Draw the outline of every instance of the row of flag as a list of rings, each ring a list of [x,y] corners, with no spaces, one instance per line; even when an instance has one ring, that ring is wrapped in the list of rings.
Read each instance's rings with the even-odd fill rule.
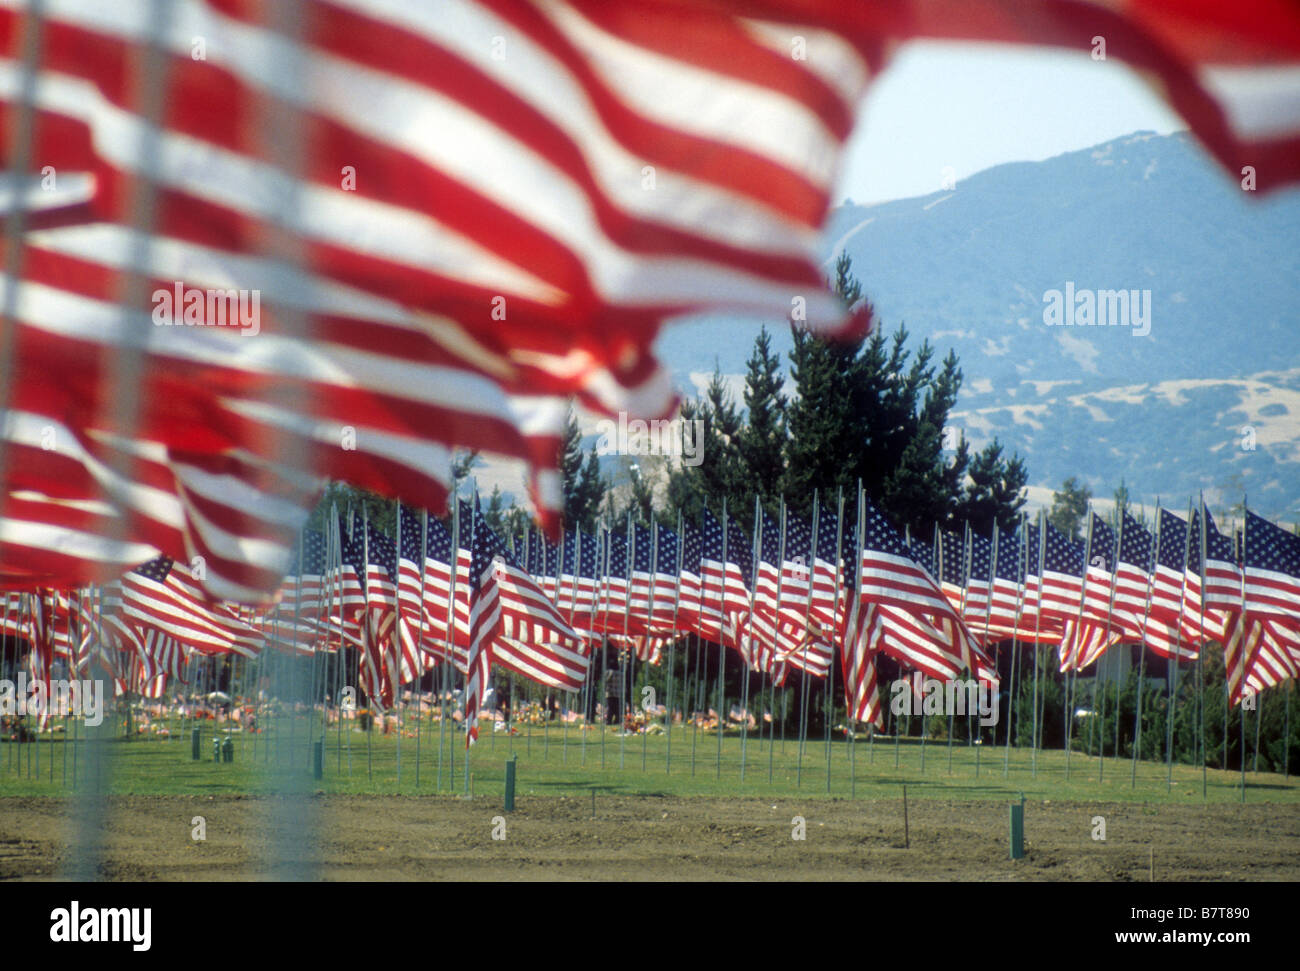
[[[1288,0],[1185,8],[1160,0],[1010,0],[849,4],[837,0],[297,0],[0,0],[0,122],[4,127],[6,230],[0,289],[0,589],[69,589],[108,582],[152,556],[207,564],[192,580],[214,599],[258,604],[289,570],[296,538],[326,479],[342,480],[429,509],[444,509],[456,447],[527,464],[536,509],[555,539],[561,492],[556,460],[572,398],[602,413],[668,417],[676,398],[652,345],[663,323],[686,312],[729,311],[796,320],[827,335],[861,333],[868,320],[847,314],[822,281],[820,232],[863,94],[901,43],[918,37],[1051,46],[1124,60],[1154,84],[1234,178],[1262,190],[1300,180],[1300,14]],[[759,657],[782,657],[784,608],[756,611]],[[884,603],[870,618],[901,638],[912,614]],[[969,662],[976,644],[941,625],[930,630]],[[744,637],[727,617],[699,621],[718,638]],[[730,573],[723,589],[743,600]]]
[[[303,531],[294,572],[284,580],[275,603],[260,610],[207,599],[186,565],[158,558],[103,586],[9,594],[0,617],[4,630],[29,640],[33,677],[47,678],[57,657],[82,674],[95,665],[109,671],[119,689],[159,698],[170,678],[182,680],[192,654],[255,656],[266,648],[303,655],[344,651],[356,659],[356,682],[376,707],[391,709],[402,688],[447,662],[465,678],[466,725],[471,741],[494,671],[516,675],[563,693],[587,690],[598,645],[608,644],[649,664],[662,663],[664,649],[690,635],[737,652],[748,667],[781,686],[792,668],[824,679],[839,660],[850,719],[879,724],[878,657],[944,682],[971,676],[997,689],[993,646],[1008,640],[1056,647],[1062,671],[1085,669],[1115,645],[1137,643],[1175,661],[1195,660],[1207,641],[1223,645],[1231,702],[1300,674],[1300,538],[1249,511],[1234,537],[1222,535],[1202,502],[1185,519],[1159,507],[1151,530],[1124,508],[1113,525],[1090,512],[1083,541],[1072,540],[1041,516],[1013,532],[935,531],[929,540],[900,533],[861,491],[854,503],[814,504],[809,518],[784,507],[775,517],[756,504],[753,531],[747,535],[726,511],[677,524],[565,531],[554,544],[539,530],[504,539],[489,527],[478,506],[460,501],[448,523],[399,505],[392,537],[363,517],[333,515],[325,532]]]

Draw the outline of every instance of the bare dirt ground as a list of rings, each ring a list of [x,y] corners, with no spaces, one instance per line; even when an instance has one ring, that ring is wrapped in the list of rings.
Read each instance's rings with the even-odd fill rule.
[[[1156,881],[1239,880],[1300,880],[1300,813],[1294,807],[1261,805],[1202,807],[1030,802],[1025,811],[1027,857],[1008,860],[1008,804],[912,801],[908,817],[910,848],[905,848],[901,800],[777,802],[753,799],[599,797],[594,820],[589,799],[555,797],[522,799],[514,813],[502,814],[499,800],[445,797],[317,795],[296,811],[301,835],[320,878],[330,880],[949,880],[1148,881],[1153,849]],[[113,797],[100,876],[110,880],[244,880],[265,878],[269,800],[238,796]],[[66,864],[69,804],[61,799],[0,798],[0,880],[56,879]],[[1093,840],[1093,816],[1105,816],[1106,841]],[[195,815],[206,820],[206,840],[191,839]],[[795,815],[805,818],[806,840],[793,839]]]

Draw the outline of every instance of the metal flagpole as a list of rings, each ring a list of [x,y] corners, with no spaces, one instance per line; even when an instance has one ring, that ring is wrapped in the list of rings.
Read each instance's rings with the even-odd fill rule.
[[[419,633],[418,650],[421,655],[422,669],[425,652],[424,646],[425,632],[425,612],[428,530],[428,511],[425,507],[421,512],[421,558],[417,565],[420,572],[419,623]],[[416,769],[415,788],[419,792],[421,767],[421,743],[424,700],[423,688],[426,671],[422,670],[417,682],[416,701],[417,734]]]
[[[372,652],[373,647],[371,639],[374,632],[370,623],[369,576],[370,561],[368,549],[368,511],[366,505],[362,503],[363,574],[361,578],[363,609],[362,637],[366,656],[362,662],[368,666],[373,663],[374,656]],[[373,738],[375,722],[375,715],[381,699],[370,695],[368,690],[368,704],[369,718],[367,736],[367,763],[368,779],[373,780]],[[370,687],[378,687],[376,682],[382,677],[377,671],[370,682]]]
[[[480,524],[480,513],[476,478],[471,483],[471,492],[474,498],[474,505],[471,511],[471,533],[469,547],[471,554],[470,585],[471,603],[475,593],[479,591],[482,577],[473,575],[473,553],[476,541],[476,534]],[[463,756],[463,795],[468,797],[470,790],[470,761],[469,730],[478,726],[469,722],[469,692],[471,676],[468,670],[465,677],[465,696],[464,709],[466,717],[467,742]],[[489,662],[486,683],[479,683],[479,698],[476,702],[474,715],[476,722],[482,718],[482,712],[479,705],[491,681],[491,666]],[[495,732],[495,721],[492,730]]]
[[[968,520],[964,522],[961,598],[961,609],[960,614],[964,616],[968,604],[970,579],[973,551],[973,534]],[[971,711],[968,705],[966,717],[968,740],[968,747],[974,744],[976,757],[976,777],[979,777],[981,767],[982,731],[983,725],[977,725],[975,745],[971,738]],[[996,653],[994,660],[994,671],[998,676],[1000,685],[1000,676],[997,663],[1000,658],[1000,653]],[[981,643],[981,648],[986,648],[986,643]],[[996,745],[996,729],[993,740]]]
[[[801,671],[800,684],[800,729],[797,753],[797,763],[796,784],[798,788],[801,784],[802,764],[806,744],[807,722],[807,712],[809,697],[809,674],[807,668],[807,643],[804,649],[805,664]],[[812,522],[812,531],[815,538],[819,527],[819,490],[814,490],[814,500]]]
[[[673,709],[675,698],[673,694],[675,670],[675,651],[678,640],[678,618],[680,602],[681,576],[684,560],[684,542],[682,510],[678,509],[677,540],[677,577],[674,593],[674,610],[671,634],[668,691],[668,700],[665,717],[666,736],[666,774],[671,774],[671,749],[673,726]]]
[[[647,647],[650,648],[650,644],[656,636],[654,618],[658,544],[658,523],[652,516],[650,526],[651,559],[647,614]],[[645,723],[642,728],[643,749],[642,754],[642,772],[646,771],[650,717],[650,711],[644,710]],[[648,683],[649,679],[648,667],[642,667]],[[667,687],[664,692],[667,696]]]
[[[1151,603],[1154,593],[1154,578],[1157,567],[1161,528],[1160,501],[1157,497],[1156,512],[1156,526],[1153,543],[1148,563],[1148,587],[1144,611],[1143,628],[1144,639],[1139,646],[1139,671],[1136,691],[1135,708],[1135,725],[1131,780],[1131,788],[1136,789],[1136,773],[1141,748],[1142,704],[1145,686],[1144,667],[1146,648],[1145,637],[1150,616]]]
[[[595,650],[590,637],[586,639],[589,646],[587,668],[582,694],[582,730],[581,763],[585,768],[586,760],[587,738],[591,728],[590,720],[594,713],[594,705],[592,695],[592,680],[595,658]],[[581,572],[583,540],[581,526],[577,524],[575,536],[575,552],[573,568],[573,589],[569,619],[572,627],[577,608],[577,600],[579,585],[579,576]],[[593,628],[595,623],[597,589],[593,591],[593,598],[591,608]],[[599,562],[599,547],[595,559]]]
[[[609,566],[611,541],[611,531],[608,525],[604,524],[603,568],[602,572],[603,608],[601,626],[601,670],[603,687],[608,666],[608,640],[607,636],[609,595]],[[601,727],[601,769],[605,769],[606,755],[606,728],[610,715],[608,708],[609,697],[605,696],[603,700],[605,704],[603,712],[603,723]]]
[[[1075,627],[1071,636],[1072,646],[1067,646],[1063,637],[1059,650],[1067,653],[1071,656],[1065,674],[1065,778],[1070,778],[1072,731],[1074,716],[1073,688],[1077,685],[1077,667],[1079,663],[1082,646],[1082,633],[1091,550],[1093,526],[1093,516],[1089,508],[1088,526],[1083,563],[1083,575],[1081,579],[1081,598]],[[1061,662],[1066,662],[1063,654]],[[1040,575],[1040,591],[1042,581]]]
[[[451,668],[454,668],[456,619],[455,611],[460,554],[459,517],[459,484],[456,483],[449,501],[451,512],[451,541],[449,551],[449,586],[446,631],[446,650],[443,663],[441,691],[438,698],[439,720],[439,744],[438,767],[435,791],[441,792],[444,746],[447,718],[447,704],[451,686]],[[454,759],[454,741],[452,746]]]
[[[1110,585],[1103,649],[1108,651],[1112,624],[1116,582],[1123,537],[1123,513],[1119,512],[1116,528],[1116,537],[1111,568]],[[1098,718],[1099,726],[1099,782],[1104,781],[1105,695],[1103,688],[1101,714]],[[1118,758],[1118,734],[1120,699],[1117,681],[1116,728],[1117,741],[1115,753]],[[1094,679],[1094,684],[1100,684],[1101,680],[1100,674],[1101,668],[1099,655],[1097,669]]]
[[[942,585],[944,574],[944,553],[941,533],[937,522],[932,524],[932,547],[935,551],[936,560],[939,572],[938,579]],[[948,772],[952,775],[953,740],[955,715],[951,706],[948,713],[947,747],[948,761]]]
[[[636,539],[630,508],[626,516],[625,531],[625,584],[623,648],[620,652],[619,671],[620,699],[619,708],[619,767],[622,771],[625,766],[625,743],[629,718],[629,707],[630,697],[628,669],[630,663],[634,671],[636,652],[630,645],[629,623],[632,601],[632,570],[634,559]]]
[[[1199,600],[1199,629],[1197,638],[1198,688],[1198,705],[1200,709],[1201,749],[1203,792],[1203,800],[1208,800],[1208,754],[1206,750],[1204,731],[1204,692],[1203,659],[1205,648],[1205,612],[1204,565],[1205,541],[1201,543],[1202,594]],[[1204,536],[1206,527],[1204,516],[1202,516],[1202,531]],[[1225,665],[1225,691],[1227,686],[1226,669]],[[1200,495],[1203,506],[1203,491]],[[1181,628],[1181,614],[1178,622]],[[1227,709],[1225,704],[1225,718]]]
[[[401,663],[397,656],[390,657],[384,654],[385,663],[392,661],[389,677],[392,685],[397,719],[395,756],[396,762],[396,785],[400,793],[402,764],[401,756],[402,722],[401,714],[402,708]],[[402,625],[400,599],[401,524],[401,507],[399,501],[397,513],[394,567],[398,575],[390,578],[394,585],[394,625],[390,640],[394,652],[399,655],[401,651],[401,629]],[[387,725],[385,716],[385,731]]]
[[[1246,798],[1246,749],[1245,704],[1239,704],[1241,728],[1240,760],[1241,764],[1241,800],[1244,804]],[[1202,542],[1202,591],[1201,602],[1204,606],[1208,590],[1208,583],[1205,574],[1205,563],[1207,552],[1206,543]],[[1246,651],[1244,643],[1242,648],[1238,653],[1241,672],[1241,682],[1244,699],[1245,679],[1246,675],[1245,660]],[[1245,571],[1241,569],[1241,616],[1244,620],[1246,611]],[[1206,535],[1208,527],[1202,493],[1201,498],[1201,507],[1202,535]],[[1243,520],[1241,547],[1244,553],[1246,536],[1245,532],[1248,515]],[[1243,499],[1243,509],[1248,508]],[[1262,698],[1257,698],[1257,707]]]
[[[702,639],[698,632],[695,635],[695,691],[693,699],[695,709],[690,720],[694,726],[690,742],[690,777],[695,778],[695,748],[699,743],[699,722],[698,713],[703,706],[703,682],[699,678],[703,652]],[[699,606],[703,607],[702,598]],[[703,590],[703,584],[701,584],[701,594]]]
[[[761,560],[761,505],[759,497],[755,492],[754,513],[751,547],[751,562],[753,570],[749,601],[749,613],[745,635],[749,640],[749,662],[742,664],[740,783],[744,782],[747,760],[747,739],[749,684],[754,662],[758,655],[758,648],[754,634],[753,620],[758,579],[758,564]],[[778,564],[777,595],[777,611],[774,632],[779,627],[781,564]],[[781,549],[779,558],[783,564],[784,544],[784,521],[782,525]],[[773,663],[775,663],[775,632],[774,634]]]
[[[719,668],[717,686],[717,752],[715,778],[720,780],[722,745],[725,722],[725,644],[726,585],[727,579],[729,526],[727,510],[727,496],[723,496],[721,525],[722,537],[722,564],[719,610]]]
[[[831,789],[831,723],[833,719],[834,709],[833,683],[834,679],[834,660],[833,657],[827,672],[825,684],[827,708],[825,717],[826,775],[826,791],[829,795]],[[809,588],[809,614],[811,606],[814,572],[819,534],[815,531],[810,538],[810,568],[808,576]],[[842,486],[837,486],[837,565],[842,541],[842,523],[844,502]],[[852,734],[850,730],[850,761],[852,761]],[[846,726],[849,722],[849,715],[846,704]],[[851,786],[855,784],[851,765]],[[832,630],[831,642],[833,647],[834,635]],[[810,626],[806,621],[805,630]],[[837,616],[833,615],[833,620],[838,620]]]
[[[1037,533],[1039,541],[1036,594],[1035,617],[1034,665],[1033,722],[1032,728],[1031,751],[1032,775],[1036,779],[1036,762],[1037,744],[1039,740],[1040,722],[1038,706],[1038,700],[1040,692],[1040,639],[1041,635],[1043,570],[1045,532],[1043,526],[1043,512],[1040,507]]]
[[[1178,665],[1181,658],[1182,640],[1182,628],[1181,619],[1185,605],[1186,591],[1186,565],[1190,556],[1191,532],[1190,525],[1192,509],[1189,500],[1188,521],[1189,525],[1185,542],[1184,571],[1184,582],[1180,597],[1179,621],[1177,631],[1175,653],[1167,680],[1168,698],[1166,718],[1167,768],[1167,791],[1172,789],[1172,765],[1174,714],[1176,706]],[[1206,533],[1203,501],[1200,514],[1201,550],[1201,601],[1203,605],[1206,589],[1204,570],[1204,551]]]

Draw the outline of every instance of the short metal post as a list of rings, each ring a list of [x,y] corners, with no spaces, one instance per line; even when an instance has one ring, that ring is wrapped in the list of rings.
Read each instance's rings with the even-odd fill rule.
[[[1023,797],[1020,804],[1010,804],[1010,859],[1021,859],[1024,855],[1024,802]]]
[[[513,757],[505,763],[505,788],[504,811],[509,812],[514,811],[515,801],[515,786],[517,757]]]

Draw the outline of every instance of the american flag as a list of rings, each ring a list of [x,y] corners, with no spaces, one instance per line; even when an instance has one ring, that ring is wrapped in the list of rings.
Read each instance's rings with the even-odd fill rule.
[[[1152,575],[1149,616],[1145,631],[1146,644],[1163,657],[1190,659],[1197,657],[1197,644],[1202,635],[1199,574],[1187,568],[1189,559],[1199,547],[1199,541],[1191,537],[1188,523],[1165,509],[1161,509],[1157,526],[1155,568]],[[1207,622],[1213,615],[1206,611]],[[1196,545],[1189,548],[1189,541],[1194,541]]]
[[[677,532],[663,527],[656,523],[653,530],[655,547],[654,570],[651,594],[652,612],[651,632],[663,636],[675,636],[681,632],[677,622],[678,592],[680,569],[680,539]]]
[[[439,659],[452,659],[462,674],[468,670],[468,651],[470,644],[470,614],[471,554],[467,544],[454,553],[453,537],[441,520],[431,517],[428,521],[428,541],[425,564],[425,604],[428,627],[425,642],[427,648]],[[470,529],[468,522],[461,528]],[[453,562],[456,567],[453,579]]]
[[[864,499],[863,539],[861,552],[859,596],[876,605],[886,629],[886,652],[892,646],[901,653],[894,656],[933,677],[948,681],[965,669],[982,678],[996,679],[992,666],[944,595],[936,578],[910,555],[907,545],[869,500]]]
[[[598,533],[566,532],[563,547],[563,554],[559,567],[559,584],[557,605],[575,629],[582,632],[595,633],[600,594],[600,567],[603,561],[603,544]]]
[[[555,606],[481,517],[481,512],[461,502],[462,533],[467,522],[471,523],[472,539],[471,555],[481,557],[479,546],[486,546],[490,551],[488,576],[471,565],[471,584],[478,584],[478,599],[489,604],[483,617],[493,620],[490,635],[482,624],[475,626],[475,605],[471,599],[471,678],[475,661],[475,637],[491,636],[491,662],[536,682],[567,691],[581,689],[587,673],[589,646],[584,638],[566,623]],[[490,584],[493,590],[484,592],[483,584]]]
[[[1244,532],[1244,565],[1245,591],[1244,610],[1256,614],[1277,615],[1300,622],[1300,536],[1290,533],[1247,510]]]
[[[138,567],[104,589],[105,615],[117,618],[141,631],[153,629],[172,637],[188,647],[205,654],[232,653],[247,657],[255,657],[263,647],[264,639],[260,632],[241,619],[228,607],[208,600],[188,569],[167,557],[159,557]]]
[[[1151,532],[1125,509],[1122,513],[1119,548],[1114,577],[1114,606],[1139,616],[1146,610],[1155,562],[1155,541]]]
[[[1027,586],[1034,588],[1034,596],[1027,592],[1026,599],[1032,599],[1043,616],[1064,620],[1077,616],[1081,605],[1084,570],[1084,545],[1066,537],[1048,521],[1042,524],[1043,540],[1041,564],[1031,553],[1027,581]]]
[[[682,629],[706,636],[705,631],[703,597],[703,585],[701,577],[702,565],[703,538],[700,530],[687,520],[682,522],[681,556],[678,581],[678,622]]]
[[[778,630],[782,587],[783,537],[781,528],[763,511],[759,510],[757,524],[757,558],[754,571],[752,608],[746,618],[744,644],[748,662],[752,670],[769,673],[778,683],[784,681],[784,674],[779,671],[778,656],[787,649],[793,650],[797,643],[779,644]]]
[[[613,634],[627,635],[638,632],[629,615],[629,600],[628,593],[631,566],[626,536],[607,528],[604,533],[605,555],[601,579],[602,583],[598,605],[598,629]]]
[[[1054,621],[1045,622],[1027,602],[1027,558],[1032,557],[1036,566],[1038,554],[1037,528],[1027,524],[1019,535],[1008,533],[994,526],[995,560],[990,593],[989,624],[990,637],[1008,637],[1027,642],[1050,639],[1059,634],[1059,625]]]
[[[654,540],[653,531],[639,524],[632,524],[628,537],[631,548],[630,579],[628,597],[628,615],[638,634],[648,634],[651,629],[651,589],[655,580],[654,557]]]
[[[450,1],[428,9],[379,0],[245,7],[208,0],[125,0],[112,11],[85,0],[45,2],[31,157],[64,173],[93,173],[93,190],[26,237],[14,373],[71,372],[69,384],[110,401],[118,369],[98,361],[97,349],[129,346],[115,297],[136,271],[154,288],[227,288],[263,294],[258,341],[216,327],[154,328],[142,309],[128,325],[141,339],[122,374],[140,374],[142,413],[124,428],[110,406],[88,413],[73,394],[36,396],[19,380],[5,405],[158,444],[165,465],[196,444],[188,416],[202,413],[219,433],[199,442],[203,455],[230,458],[246,448],[266,466],[340,478],[437,508],[448,485],[451,445],[463,444],[537,463],[533,484],[542,511],[555,511],[560,493],[553,465],[570,394],[606,411],[670,412],[673,391],[650,351],[659,320],[687,310],[729,306],[786,313],[792,292],[805,295],[813,324],[843,327],[843,311],[822,284],[815,253],[838,157],[869,73],[866,51],[823,30],[809,32],[816,67],[772,51],[774,22],[657,2],[611,11],[599,6]],[[287,567],[290,538],[243,523],[246,533],[280,549],[254,565],[267,574]],[[15,2],[0,10],[0,35],[12,51],[31,12]],[[12,105],[23,90],[21,64],[10,59],[4,96]],[[255,590],[252,565],[225,577],[231,594]],[[188,554],[204,537],[189,521],[169,554]],[[143,194],[153,201],[150,225],[130,205]],[[274,230],[285,239],[265,260],[262,241]],[[343,427],[355,428],[355,448],[337,448]],[[205,39],[205,57],[192,58],[192,38]],[[676,51],[681,36],[693,38],[690,57]],[[300,401],[285,406],[287,385]],[[215,488],[203,500],[223,504]]]
[[[850,720],[881,726],[883,722],[880,705],[876,656],[882,645],[882,631],[875,606],[860,596],[861,570],[850,570],[846,575],[846,587],[843,591],[848,610],[842,614],[842,628],[837,630],[839,652],[844,681],[846,709]],[[860,495],[858,506],[849,510],[853,526],[852,547],[842,551],[849,562],[861,562],[861,536],[857,526],[862,520],[859,509],[862,499]]]
[[[1228,612],[1240,610],[1242,602],[1243,576],[1232,540],[1219,532],[1203,502],[1198,509],[1194,509],[1190,523],[1191,539],[1187,570],[1189,577],[1194,576],[1204,586],[1195,585],[1203,594],[1205,608]],[[1184,603],[1185,614],[1191,605]]]
[[[1284,618],[1248,614],[1238,612],[1231,615],[1226,623],[1225,664],[1230,703],[1237,704],[1246,696],[1276,685],[1288,678],[1300,677],[1300,627],[1290,627]]]
[[[866,84],[900,42],[917,36],[1086,47],[1100,33],[1158,86],[1235,179],[1248,164],[1264,188],[1300,177],[1294,82],[1297,15],[1291,8],[1180,11],[1156,0],[1101,3],[1002,0],[974,15],[942,5],[902,2],[882,10],[821,0],[759,2],[446,0],[435,7],[385,0],[240,5],[216,0],[48,0],[39,6],[4,0],[0,30],[7,52],[38,19],[45,41],[30,67],[11,56],[2,63],[14,158],[82,176],[91,188],[26,214],[16,279],[3,280],[11,316],[0,349],[0,407],[68,428],[74,442],[113,441],[118,451],[81,501],[98,506],[90,515],[47,498],[13,498],[30,469],[0,454],[0,575],[33,579],[26,555],[39,550],[43,578],[123,566],[148,551],[209,560],[203,583],[210,595],[254,600],[275,588],[320,477],[333,477],[440,509],[457,444],[528,461],[539,510],[552,517],[561,501],[554,464],[571,394],[606,412],[669,413],[674,394],[651,349],[662,320],[685,312],[721,308],[787,314],[792,293],[805,298],[808,321],[827,330],[858,331],[822,283],[817,250],[835,173]],[[153,327],[142,293],[222,289],[262,296],[256,341],[227,326]],[[117,486],[143,484],[171,499],[141,505]],[[218,324],[199,300],[194,323]],[[21,449],[6,424],[3,449]]]
[[[938,576],[943,591],[953,608],[960,613],[964,613],[968,568],[966,544],[963,536],[952,532],[939,530],[937,525],[935,531],[938,538],[939,568]]]
[[[493,660],[493,645],[500,627],[502,616],[500,587],[497,582],[498,567],[504,557],[498,542],[478,513],[477,502],[472,509],[462,502],[460,507],[460,526],[468,540],[467,548],[471,555],[469,593],[470,609],[470,637],[464,704],[467,749],[477,738],[479,715],[490,686],[490,673]]]
[[[856,574],[852,567],[845,571],[845,564],[855,563],[856,555],[853,546],[856,529],[856,507],[850,506],[842,523],[838,513],[824,507],[818,509],[817,524],[817,542],[812,573],[811,617],[814,623],[820,622],[822,629],[828,632],[837,630],[842,622],[847,609],[846,597],[843,589],[845,578]],[[803,525],[797,516],[796,522]]]
[[[780,580],[780,623],[777,628],[777,644],[781,647],[783,660],[817,677],[828,676],[835,654],[835,646],[847,607],[847,596],[840,588],[840,540],[837,513],[833,510],[822,507],[816,509],[817,545],[813,547],[811,527],[800,515],[786,511],[785,547]]]
[[[702,519],[700,553],[701,602],[699,622],[700,633],[708,640],[741,650],[741,629],[749,609],[753,569],[751,542],[728,517],[724,534],[723,524],[706,508]]]
[[[969,568],[964,588],[962,615],[974,635],[984,643],[988,640],[986,628],[990,622],[989,610],[992,582],[993,543],[989,539],[971,531],[968,526]]]

